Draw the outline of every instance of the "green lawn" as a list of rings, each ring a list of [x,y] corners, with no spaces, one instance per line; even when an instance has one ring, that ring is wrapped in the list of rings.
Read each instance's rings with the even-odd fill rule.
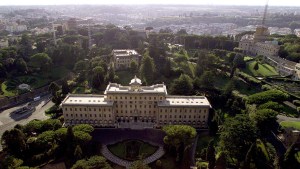
[[[243,69],[244,72],[250,75],[257,76],[265,76],[263,77],[271,76],[275,76],[280,75],[276,72],[275,68],[265,63],[261,64],[259,62],[258,66],[259,66],[258,70],[254,70],[254,67],[256,63],[256,61],[250,61],[252,62],[248,62],[245,69]]]
[[[128,141],[129,140],[124,140],[126,141],[119,142],[115,144],[111,145],[108,146],[108,149],[115,155],[123,159],[127,159],[126,156],[126,144]],[[137,141],[140,143],[139,150],[138,154],[144,158],[145,158],[151,155],[157,151],[158,147],[142,141]]]
[[[236,85],[236,92],[237,90],[239,94],[245,95],[247,96],[261,91],[260,89],[249,85],[244,82],[240,80],[237,80]],[[226,84],[230,81],[230,78],[226,76],[218,76],[218,78],[216,78],[214,84],[217,89],[221,89],[221,90],[225,88]]]
[[[37,73],[32,74],[34,75],[29,75],[14,77],[10,79],[8,79],[1,84],[1,92],[3,96],[14,96],[18,93],[17,88],[20,84],[24,83],[29,85],[34,89],[42,87],[55,80],[57,80],[67,75],[70,71],[67,69],[63,67],[55,67],[53,68],[52,68],[48,71]]]
[[[24,83],[30,85],[33,89],[41,87],[45,85],[50,82],[47,79],[35,76],[21,76],[15,78],[9,79],[5,81],[1,84],[1,89],[3,93],[4,96],[14,96],[18,93],[17,88],[20,84]]]
[[[245,60],[246,62],[254,59],[254,58],[249,56],[245,56],[244,58],[244,62]]]
[[[157,147],[155,147],[149,144],[144,142],[140,148],[140,150],[139,154],[143,155],[144,156],[149,156],[155,153],[157,149]]]
[[[112,146],[110,146],[108,147],[111,152],[115,155],[119,157],[124,157],[126,156],[126,152],[125,148],[126,148],[124,144],[116,144]]]
[[[290,127],[300,130],[300,121],[283,121],[279,124],[283,127],[286,128]]]

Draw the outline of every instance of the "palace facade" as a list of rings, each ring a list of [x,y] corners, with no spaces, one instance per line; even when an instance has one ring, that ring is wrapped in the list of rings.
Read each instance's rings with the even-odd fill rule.
[[[139,65],[141,61],[142,57],[139,53],[134,50],[130,49],[114,49],[113,51],[112,49],[112,54],[113,58],[112,59],[112,63],[116,71],[117,70],[121,70],[130,68],[130,65],[132,61],[134,61]]]
[[[114,83],[110,83],[105,90],[104,95],[70,94],[64,99],[61,105],[66,126],[85,123],[98,127],[117,127],[121,128],[148,127],[161,127],[170,124],[183,124],[190,125],[197,128],[208,128],[209,109],[212,107],[206,97],[202,96],[180,96],[168,95],[165,84],[158,84],[150,86],[142,86],[141,80],[136,77],[133,78],[128,86],[124,86]]]

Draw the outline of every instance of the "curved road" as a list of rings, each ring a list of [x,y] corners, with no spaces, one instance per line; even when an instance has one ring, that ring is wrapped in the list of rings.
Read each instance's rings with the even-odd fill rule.
[[[35,105],[36,110],[34,112],[30,113],[18,114],[14,114],[12,113],[13,111],[25,106],[27,105],[25,104],[24,104],[5,110],[2,112],[0,112],[0,137],[2,137],[2,134],[7,130],[8,130],[12,129],[15,125],[20,124],[24,125],[28,123],[30,121],[34,119],[43,120],[48,119],[49,117],[45,115],[45,110],[46,110],[54,105],[54,103],[50,101],[51,102],[47,102],[48,98],[49,97],[44,97],[40,99],[42,100],[37,101],[34,103]],[[0,150],[2,150],[1,144],[0,146]]]

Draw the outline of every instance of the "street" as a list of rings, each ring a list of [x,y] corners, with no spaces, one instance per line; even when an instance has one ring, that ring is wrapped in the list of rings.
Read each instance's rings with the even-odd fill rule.
[[[29,112],[22,114],[17,114],[11,113],[14,111],[22,107],[26,106],[26,104],[19,105],[19,106],[8,109],[0,113],[0,135],[2,138],[2,134],[7,130],[8,130],[12,129],[16,124],[22,124],[22,125],[26,124],[30,121],[34,119],[43,120],[48,119],[49,117],[45,115],[45,110],[46,110],[55,104],[51,101],[47,103],[46,102],[48,99],[48,97],[44,97],[40,99],[42,100],[37,101],[34,103],[36,110],[33,112]],[[2,149],[0,144],[0,150]]]

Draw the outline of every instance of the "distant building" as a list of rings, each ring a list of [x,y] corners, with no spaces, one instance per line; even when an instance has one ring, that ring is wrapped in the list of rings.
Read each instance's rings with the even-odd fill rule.
[[[295,29],[294,32],[297,37],[300,37],[300,29]]]
[[[8,40],[6,39],[0,39],[0,49],[3,48],[5,48],[9,46]]]
[[[44,28],[40,28],[36,27],[36,28],[29,30],[36,35],[44,34],[49,33],[52,31],[50,29],[46,27]]]
[[[127,49],[116,49],[112,51],[113,61],[113,65],[115,69],[115,70],[119,70],[126,69],[130,68],[130,65],[132,61],[134,61],[139,65],[141,61],[142,56],[137,52],[135,50]]]
[[[300,80],[300,63],[298,63],[295,65],[295,69],[294,72],[295,70],[294,76],[294,78],[293,76],[294,80]]]
[[[11,23],[13,24],[6,25],[6,26],[5,30],[11,33],[19,32],[23,32],[27,30],[27,26],[25,25],[19,25],[16,23]]]
[[[77,22],[76,18],[70,18],[67,22],[67,26],[68,30],[76,30],[77,28]]]
[[[210,104],[206,97],[202,96],[176,96],[168,95],[165,84],[158,84],[150,86],[142,86],[141,80],[134,76],[129,85],[131,86],[124,86],[114,83],[110,83],[107,87],[103,95],[68,95],[63,101],[61,105],[66,126],[85,123],[90,124],[94,126],[105,127],[133,128],[138,127],[159,127],[171,124],[183,124],[190,125],[197,128],[207,128],[208,124]]]
[[[274,66],[280,75],[286,76],[290,75],[294,75],[295,71],[295,66],[297,63],[279,57],[278,54],[280,47],[277,41],[266,41],[269,34],[268,29],[265,27],[260,26],[259,28],[258,26],[254,35],[245,35],[241,40],[239,43],[239,48],[246,54],[253,55],[255,56],[260,55],[264,56],[264,60],[270,64],[270,65]]]

